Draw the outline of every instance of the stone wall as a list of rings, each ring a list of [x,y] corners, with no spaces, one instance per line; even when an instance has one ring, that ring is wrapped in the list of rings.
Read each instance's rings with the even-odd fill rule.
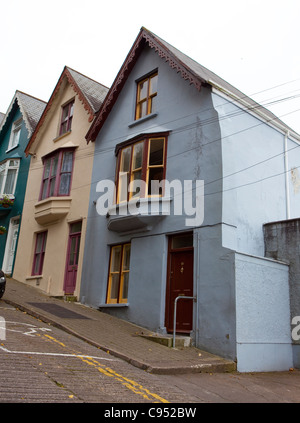
[[[269,223],[264,225],[265,252],[265,256],[277,260],[283,261],[289,264],[289,278],[290,300],[290,311],[291,309],[290,322],[296,316],[300,316],[300,219],[293,219],[282,221]],[[300,340],[293,339],[293,344],[294,366],[298,368],[300,367]],[[294,326],[295,325],[291,325],[291,332]]]

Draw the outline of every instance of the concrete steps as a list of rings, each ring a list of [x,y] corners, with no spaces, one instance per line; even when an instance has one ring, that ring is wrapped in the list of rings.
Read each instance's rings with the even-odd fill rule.
[[[149,334],[142,334],[138,335],[140,336],[151,341],[158,343],[167,347],[172,348],[173,346],[173,335],[169,334],[164,334],[164,335],[156,333],[153,333]],[[186,348],[191,346],[191,339],[189,336],[177,335],[175,337],[175,347],[178,348]]]

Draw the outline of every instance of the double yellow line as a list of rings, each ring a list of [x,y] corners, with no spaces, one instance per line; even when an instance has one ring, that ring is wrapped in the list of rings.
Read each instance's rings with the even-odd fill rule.
[[[145,388],[140,384],[116,372],[109,367],[101,363],[94,358],[86,356],[78,355],[78,352],[74,353],[74,357],[77,357],[85,363],[97,369],[100,373],[117,381],[137,395],[142,396],[145,400],[154,402],[163,403],[168,403],[170,402],[154,393],[150,392],[147,388]],[[44,334],[39,336],[41,336],[46,338],[58,344],[69,351],[74,351],[68,347],[63,343],[59,341],[53,337],[47,334]]]

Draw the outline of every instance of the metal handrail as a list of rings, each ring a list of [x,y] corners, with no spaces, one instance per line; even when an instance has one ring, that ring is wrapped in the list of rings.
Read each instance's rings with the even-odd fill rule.
[[[186,299],[191,299],[196,300],[196,297],[188,296],[177,296],[174,302],[174,312],[173,329],[173,348],[175,348],[176,329],[176,320],[177,306],[177,302],[178,300],[183,298]]]

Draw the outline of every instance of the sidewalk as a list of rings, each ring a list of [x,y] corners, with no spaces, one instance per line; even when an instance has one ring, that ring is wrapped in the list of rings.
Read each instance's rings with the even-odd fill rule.
[[[162,374],[174,374],[208,372],[230,372],[236,369],[235,363],[192,347],[184,348],[170,348],[145,338],[140,335],[154,335],[150,331],[89,307],[78,303],[68,302],[61,299],[50,297],[42,293],[36,288],[30,287],[13,279],[8,278],[5,293],[2,300],[43,321],[51,324],[78,337],[116,357],[123,359],[133,365],[151,373]]]

